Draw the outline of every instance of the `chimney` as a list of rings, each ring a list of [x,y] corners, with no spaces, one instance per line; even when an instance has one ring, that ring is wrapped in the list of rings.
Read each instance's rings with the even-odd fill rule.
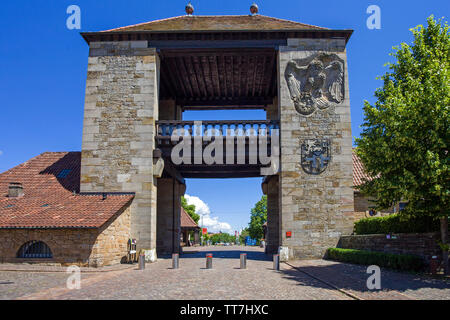
[[[9,184],[8,191],[8,195],[10,198],[23,196],[23,187],[21,183],[15,182],[10,182]]]

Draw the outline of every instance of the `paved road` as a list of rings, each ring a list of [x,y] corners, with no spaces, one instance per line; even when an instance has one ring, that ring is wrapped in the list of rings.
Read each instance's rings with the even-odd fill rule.
[[[67,277],[66,273],[41,273],[0,271],[0,299],[201,299],[294,299],[298,300],[309,299],[346,300],[355,298],[371,299],[450,299],[450,283],[436,280],[432,281],[405,274],[390,272],[388,276],[383,269],[382,284],[389,285],[384,292],[368,292],[364,285],[367,278],[364,267],[319,260],[297,261],[281,265],[281,271],[272,270],[272,261],[259,248],[241,247],[209,247],[207,248],[192,248],[182,255],[179,269],[173,271],[170,259],[161,258],[155,263],[146,265],[146,270],[140,271],[135,268],[98,273],[82,273],[81,290],[68,290],[65,285]],[[239,270],[239,255],[242,251],[248,254],[247,270]],[[208,251],[214,254],[213,269],[205,269],[205,255]]]

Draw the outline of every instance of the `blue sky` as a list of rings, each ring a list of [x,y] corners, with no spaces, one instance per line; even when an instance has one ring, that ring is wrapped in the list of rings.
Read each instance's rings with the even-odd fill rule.
[[[184,7],[187,1],[116,0],[72,0],[68,1],[58,0],[36,1],[4,1],[0,13],[0,99],[1,103],[0,150],[0,173],[44,151],[76,151],[81,149],[81,140],[88,47],[80,35],[79,31],[96,31],[184,14]],[[358,136],[363,118],[362,109],[364,99],[373,102],[373,92],[381,83],[374,79],[385,72],[384,64],[391,59],[388,54],[393,46],[412,39],[409,29],[419,24],[425,24],[429,14],[449,18],[450,8],[449,0],[415,1],[345,0],[339,1],[331,0],[313,1],[267,0],[257,2],[262,14],[330,28],[356,30],[347,46],[353,135]],[[232,231],[248,224],[250,209],[261,196],[260,179],[206,180],[188,179],[187,194],[198,197],[208,205],[212,217],[217,217],[217,221],[230,223]],[[248,14],[251,1],[228,0],[224,1],[208,0],[193,1],[196,15]],[[237,112],[203,113],[189,112],[184,115],[184,119],[261,119],[265,116],[260,112]],[[67,7],[74,4],[81,8],[81,30],[70,30],[66,29]],[[378,5],[381,9],[381,30],[369,30],[366,26],[367,15],[366,10],[369,5]]]

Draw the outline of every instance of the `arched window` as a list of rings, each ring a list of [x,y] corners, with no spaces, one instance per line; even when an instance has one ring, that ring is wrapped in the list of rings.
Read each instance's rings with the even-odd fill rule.
[[[52,258],[52,253],[49,247],[44,243],[45,242],[32,240],[22,245],[17,254],[18,259],[19,258]]]

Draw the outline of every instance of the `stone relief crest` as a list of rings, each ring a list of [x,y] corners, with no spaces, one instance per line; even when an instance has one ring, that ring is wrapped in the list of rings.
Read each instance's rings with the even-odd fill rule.
[[[307,59],[299,60],[290,60],[286,68],[285,75],[291,98],[294,103],[296,110],[303,115],[311,115],[317,108],[325,109],[333,105],[337,105],[342,103],[344,99],[344,62],[335,54],[331,54],[321,53]]]
[[[329,140],[323,139],[309,139],[305,140],[301,146],[301,165],[304,171],[309,174],[318,175],[325,171],[328,165],[331,160],[330,148],[330,144]]]

